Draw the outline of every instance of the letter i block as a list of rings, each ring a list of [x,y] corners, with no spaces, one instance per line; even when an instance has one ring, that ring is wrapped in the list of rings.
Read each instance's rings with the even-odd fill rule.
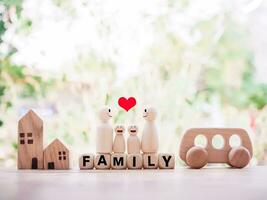
[[[140,154],[128,154],[127,157],[127,165],[128,169],[142,169],[142,155]]]
[[[94,164],[96,169],[110,169],[110,165],[111,155],[109,154],[96,154],[95,158],[94,159]]]
[[[117,154],[112,154],[111,157],[111,168],[114,169],[126,169],[127,159],[127,155],[125,154],[119,154],[115,153]]]
[[[144,153],[143,156],[143,165],[144,169],[157,169],[158,167],[158,157],[157,153]]]
[[[94,168],[94,155],[92,154],[83,154],[85,155],[81,155],[79,159],[79,166],[81,170],[92,169]]]
[[[158,160],[158,164],[160,169],[174,169],[175,165],[175,158],[174,154],[161,153],[160,155],[159,153]]]

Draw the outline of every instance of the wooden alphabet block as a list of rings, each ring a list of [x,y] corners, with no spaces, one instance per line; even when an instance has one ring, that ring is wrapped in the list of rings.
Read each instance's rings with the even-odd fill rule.
[[[175,158],[174,154],[172,154],[162,153],[158,155],[158,164],[160,169],[174,169],[175,165]]]
[[[140,154],[128,154],[127,157],[127,165],[128,169],[142,169],[142,155]]]
[[[56,139],[53,142],[47,146],[44,151],[44,169],[54,169],[58,170],[65,169],[69,169],[69,151],[63,144],[60,140]]]
[[[127,155],[125,154],[112,154],[111,157],[111,168],[114,169],[126,169],[127,163]]]
[[[110,169],[111,165],[111,155],[109,154],[96,154],[94,160],[94,165],[96,169]]]
[[[149,154],[143,154],[143,168],[146,169],[157,169],[158,167],[158,157],[157,153],[153,153]]]
[[[81,155],[79,159],[79,166],[81,170],[84,169],[84,170],[89,169],[93,169],[94,167],[94,155],[92,154],[83,154],[85,155]]]

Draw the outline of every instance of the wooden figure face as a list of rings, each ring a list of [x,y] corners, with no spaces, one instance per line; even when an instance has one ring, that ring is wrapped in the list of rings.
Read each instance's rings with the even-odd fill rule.
[[[125,131],[125,129],[123,125],[117,125],[115,128],[115,133],[119,135],[123,135]]]
[[[148,121],[154,121],[157,115],[156,109],[152,107],[148,107],[150,108],[145,108],[144,110],[143,117]]]
[[[102,122],[107,122],[112,116],[111,109],[107,107],[104,107],[100,109],[99,113],[99,117]]]
[[[138,131],[138,127],[135,125],[130,125],[128,128],[128,130],[129,134],[134,136],[137,135]]]

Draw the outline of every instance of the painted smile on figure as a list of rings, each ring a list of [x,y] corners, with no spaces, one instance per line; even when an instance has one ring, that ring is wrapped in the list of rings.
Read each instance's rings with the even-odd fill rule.
[[[144,113],[143,116],[144,118],[148,116],[147,109],[144,109]]]
[[[124,126],[122,125],[117,125],[115,128],[115,132],[119,134],[123,134],[125,130]]]
[[[112,117],[111,113],[111,109],[108,109],[108,116],[111,117]]]
[[[128,131],[130,135],[136,135],[138,131],[138,127],[135,125],[131,125],[128,127]]]

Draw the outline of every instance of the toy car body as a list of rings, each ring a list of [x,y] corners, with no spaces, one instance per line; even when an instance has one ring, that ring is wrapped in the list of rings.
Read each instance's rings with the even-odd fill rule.
[[[234,128],[195,128],[193,129],[189,129],[184,135],[181,141],[180,148],[180,158],[188,165],[192,168],[200,168],[204,167],[208,163],[226,163],[233,167],[242,168],[246,166],[249,162],[253,154],[252,144],[248,134],[244,129]],[[216,149],[212,144],[212,140],[215,135],[221,135],[224,140],[224,146],[220,149]],[[199,147],[194,144],[195,139],[198,135],[202,135],[206,137],[207,141],[207,145],[204,147]],[[231,147],[229,142],[231,135],[236,135],[240,137],[241,142],[240,146],[236,147]]]

